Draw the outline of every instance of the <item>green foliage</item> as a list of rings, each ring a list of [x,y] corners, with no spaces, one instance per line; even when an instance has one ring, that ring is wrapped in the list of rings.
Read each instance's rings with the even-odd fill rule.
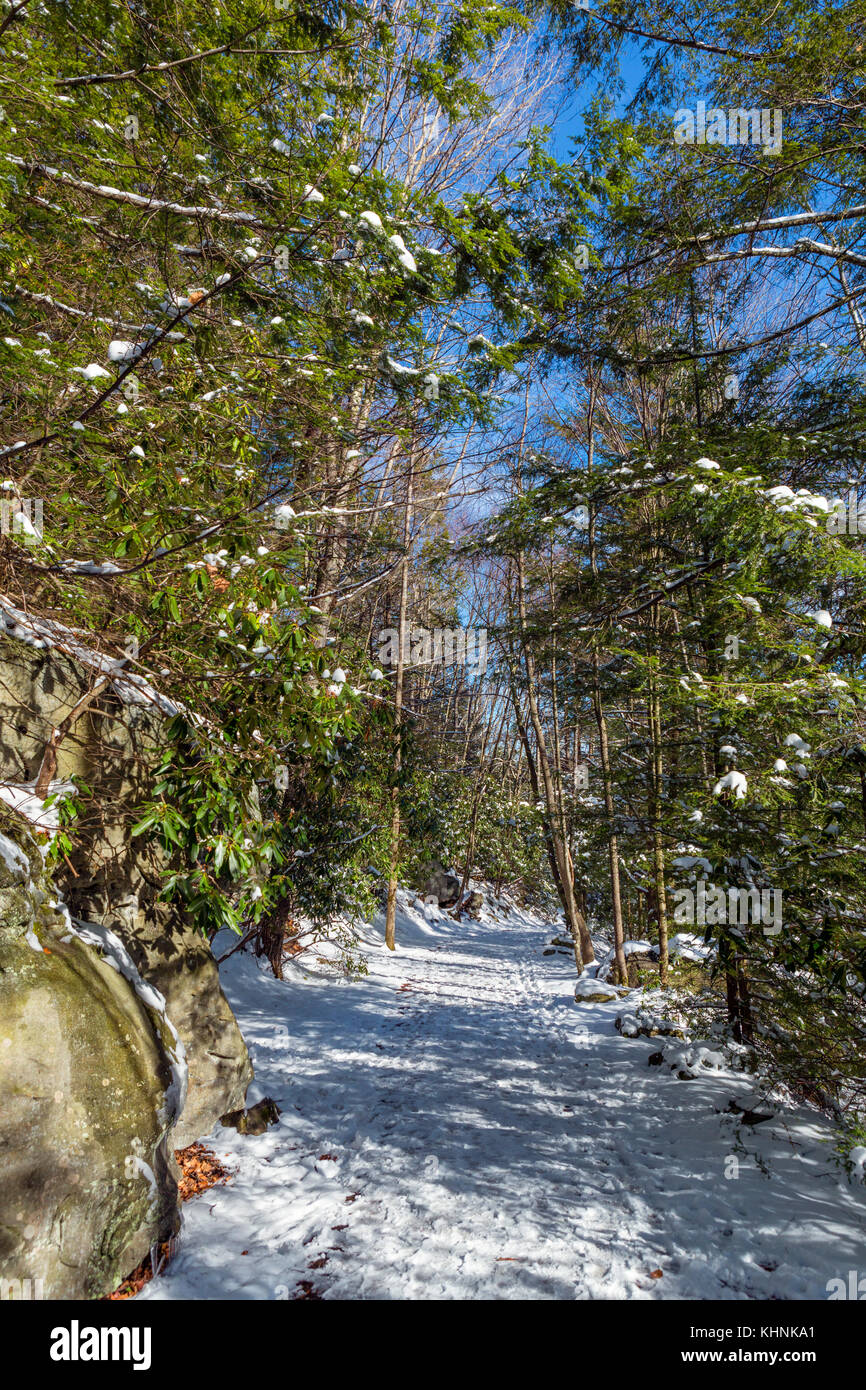
[[[344,836],[331,834],[348,779],[340,767],[360,728],[379,719],[363,651],[349,642],[339,659],[356,670],[329,694],[329,592],[345,524],[331,506],[347,478],[363,515],[377,495],[364,470],[421,426],[432,434],[488,416],[490,383],[515,360],[507,344],[480,358],[464,345],[443,364],[441,325],[459,304],[487,303],[491,323],[524,329],[535,319],[517,300],[524,248],[495,208],[472,196],[455,206],[402,174],[371,114],[400,81],[408,95],[435,98],[445,117],[471,124],[489,109],[472,70],[507,29],[524,23],[516,9],[470,2],[446,18],[415,9],[395,19],[387,7],[266,5],[244,0],[204,8],[180,1],[143,10],[106,0],[72,0],[19,15],[5,34],[3,108],[0,118],[0,309],[9,329],[0,346],[0,398],[14,429],[3,456],[10,495],[45,499],[45,531],[38,543],[15,536],[0,540],[4,587],[17,599],[93,636],[92,644],[130,669],[175,717],[150,804],[139,809],[134,834],[154,837],[172,862],[166,888],[206,930],[258,921],[281,895],[313,914],[332,914],[341,898],[368,905],[361,847],[335,865]],[[291,785],[275,798],[274,779],[285,765]],[[439,390],[424,392],[432,370]]]

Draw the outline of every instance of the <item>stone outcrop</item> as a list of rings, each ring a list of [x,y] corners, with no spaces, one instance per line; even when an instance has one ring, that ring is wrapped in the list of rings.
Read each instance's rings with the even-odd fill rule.
[[[416,882],[416,887],[425,900],[434,897],[441,908],[455,906],[460,897],[461,881],[456,875],[445,870],[440,863],[436,862],[426,867]]]
[[[0,1279],[31,1283],[46,1298],[91,1298],[109,1291],[144,1258],[151,1246],[171,1237],[178,1227],[176,1185],[168,1140],[180,1097],[164,1032],[166,1026],[117,969],[73,932],[43,866],[41,853],[24,819],[0,805],[0,1194]]]
[[[159,901],[165,866],[158,848],[130,835],[162,750],[173,709],[142,680],[113,666],[89,648],[84,635],[24,617],[0,599],[0,783],[33,784],[50,732],[106,672],[113,679],[81,716],[58,748],[57,781],[76,775],[92,790],[71,837],[73,848],[54,873],[72,922],[43,906],[56,891],[32,879],[45,939],[34,948],[21,929],[27,913],[22,883],[7,882],[0,903],[0,932],[13,965],[0,980],[0,1059],[7,1084],[24,1074],[32,1103],[16,1102],[14,1122],[5,1122],[0,1141],[0,1175],[18,1196],[22,1222],[0,1220],[0,1275],[25,1278],[20,1230],[33,1228],[41,1245],[30,1276],[60,1281],[63,1267],[73,1271],[54,1297],[103,1293],[135,1266],[151,1244],[165,1238],[177,1216],[169,1153],[208,1133],[223,1114],[242,1107],[252,1072],[244,1042],[222,989],[210,947],[174,905]],[[169,1136],[158,1129],[156,1099],[168,1083],[158,1024],[127,981],[71,930],[73,923],[116,934],[146,985],[159,991],[185,1050],[190,1075],[186,1103]],[[23,820],[0,801],[8,841],[28,860],[33,847],[20,849]],[[50,1096],[71,1096],[80,1145]],[[153,1210],[145,1216],[151,1186],[136,1168],[137,1143],[153,1184]],[[35,1022],[41,1011],[46,1015],[45,1045],[40,1056]],[[60,1171],[67,1148],[72,1165],[67,1184]]]
[[[185,919],[180,910],[158,899],[165,870],[158,847],[130,836],[137,808],[147,799],[152,769],[166,743],[164,728],[173,711],[148,685],[124,673],[80,718],[58,749],[57,778],[61,781],[77,773],[95,793],[76,825],[69,869],[57,876],[72,917],[105,925],[120,937],[145,979],[165,996],[168,1014],[176,1024],[187,1053],[190,1081],[187,1103],[175,1136],[175,1147],[182,1147],[210,1131],[222,1114],[241,1107],[252,1072],[246,1047],[221,987],[209,944]],[[47,737],[101,672],[87,663],[92,654],[83,640],[52,641],[54,628],[34,621],[31,640],[47,642],[41,649],[20,638],[0,636],[0,778],[25,782],[35,779]]]
[[[77,917],[105,924],[123,940],[143,977],[165,996],[168,1016],[174,1022],[186,1050],[190,1081],[187,1101],[173,1134],[173,1147],[182,1148],[208,1133],[223,1115],[242,1106],[252,1071],[246,1047],[219,981],[218,970],[207,941],[154,898],[153,886],[137,872],[139,866],[129,865],[129,876],[138,889],[114,900],[102,876],[75,885],[69,895]]]

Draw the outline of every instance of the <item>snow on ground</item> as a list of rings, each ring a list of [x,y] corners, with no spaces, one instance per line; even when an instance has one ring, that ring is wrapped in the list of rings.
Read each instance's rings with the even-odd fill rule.
[[[247,1103],[270,1094],[284,1112],[276,1126],[255,1138],[218,1126],[209,1141],[236,1176],[186,1206],[180,1250],[165,1274],[145,1287],[139,1299],[284,1299],[302,1296],[301,1281],[327,1299],[825,1299],[827,1281],[859,1267],[866,1233],[866,1187],[850,1184],[830,1160],[829,1130],[806,1110],[748,1129],[726,1107],[747,1089],[742,1075],[710,1070],[687,1082],[646,1061],[663,1039],[623,1038],[613,1024],[624,1003],[575,1003],[573,961],[540,954],[558,927],[520,911],[457,923],[437,910],[415,911],[401,895],[397,953],[384,949],[380,921],[363,929],[370,974],[359,982],[344,981],[310,955],[281,983],[240,952],[223,966],[224,984],[250,1046],[257,1078]]]

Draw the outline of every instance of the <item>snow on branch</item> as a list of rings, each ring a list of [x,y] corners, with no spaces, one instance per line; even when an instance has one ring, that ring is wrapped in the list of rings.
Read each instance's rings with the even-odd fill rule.
[[[7,153],[6,160],[29,173],[37,173],[67,187],[101,198],[139,208],[149,212],[168,212],[175,216],[194,219],[205,218],[229,224],[268,230],[270,226],[251,213],[227,211],[203,205],[185,205],[119,189],[109,185],[97,185],[85,180],[81,180],[55,168]]]

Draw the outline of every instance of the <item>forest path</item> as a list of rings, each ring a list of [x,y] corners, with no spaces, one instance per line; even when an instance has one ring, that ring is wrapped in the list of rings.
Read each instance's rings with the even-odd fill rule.
[[[396,953],[387,952],[375,927],[364,928],[370,975],[355,983],[339,982],[324,962],[277,982],[241,953],[224,966],[224,983],[252,1051],[259,1095],[270,1094],[283,1111],[279,1124],[260,1137],[240,1137],[220,1126],[209,1141],[236,1176],[187,1205],[180,1251],[164,1275],[146,1287],[140,1298],[286,1299],[307,1296],[341,1299],[826,1298],[826,1282],[862,1265],[866,1202],[831,1163],[822,1125],[803,1111],[748,1130],[725,1107],[749,1091],[743,1077],[713,1070],[687,1082],[646,1062],[660,1040],[624,1039],[613,1026],[622,1003],[575,1003],[573,961],[541,953],[556,928],[520,911],[456,923],[443,913],[429,921],[401,897]]]

